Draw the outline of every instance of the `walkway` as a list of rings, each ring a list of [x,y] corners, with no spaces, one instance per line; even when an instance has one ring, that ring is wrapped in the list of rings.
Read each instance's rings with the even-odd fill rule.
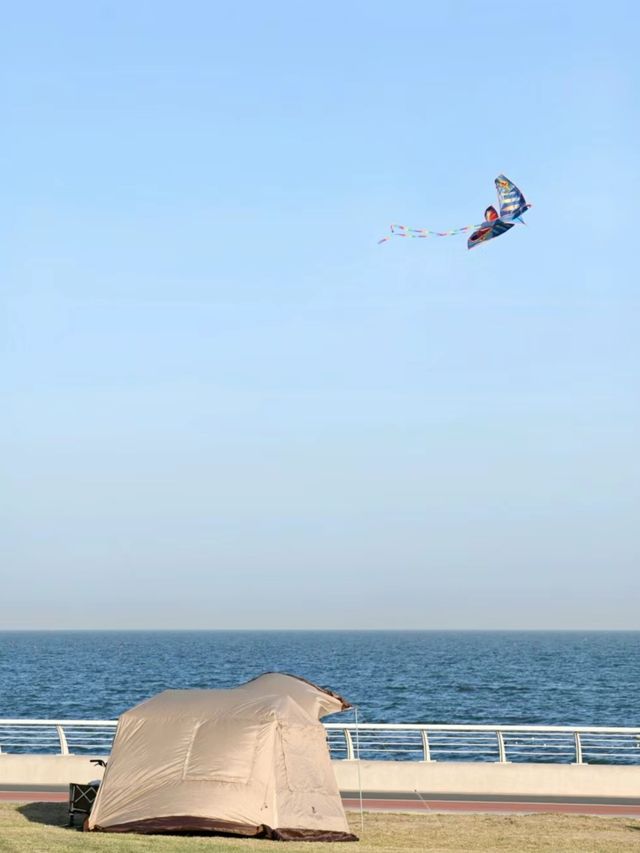
[[[399,794],[390,794],[386,792],[368,792],[363,797],[363,806],[366,811],[413,812],[503,813],[507,814],[558,813],[640,818],[640,799],[601,798],[597,799],[574,797],[521,797],[457,795],[453,796],[448,795],[410,792]],[[0,786],[0,801],[19,802],[68,802],[68,788],[60,786],[14,786]],[[345,809],[352,811],[360,809],[359,792],[347,791],[342,793]]]

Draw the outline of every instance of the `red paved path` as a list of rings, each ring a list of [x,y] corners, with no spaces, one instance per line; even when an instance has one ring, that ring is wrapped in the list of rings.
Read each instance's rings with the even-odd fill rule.
[[[0,791],[0,801],[21,802],[68,802],[69,798],[68,792],[48,791],[6,791]]]

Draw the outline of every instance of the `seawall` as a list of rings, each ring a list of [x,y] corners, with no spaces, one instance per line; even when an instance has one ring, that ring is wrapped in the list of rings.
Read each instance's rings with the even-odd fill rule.
[[[608,800],[614,799],[635,800],[640,804],[640,766],[534,764],[390,761],[353,761],[340,760],[332,762],[339,788],[347,799],[358,798],[360,786],[367,797],[427,799],[431,796],[510,798],[581,798]],[[72,781],[82,783],[101,778],[103,769],[90,763],[90,757],[74,755],[0,754],[0,787],[3,791],[25,789],[61,789]]]

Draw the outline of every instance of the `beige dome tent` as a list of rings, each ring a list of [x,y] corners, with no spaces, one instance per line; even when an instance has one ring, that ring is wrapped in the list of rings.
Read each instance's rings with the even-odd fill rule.
[[[226,833],[283,840],[358,840],[349,830],[331,763],[321,717],[350,707],[340,696],[294,676],[270,672],[236,688],[224,690],[167,690],[123,714],[119,719],[112,750],[100,789],[84,829],[97,831],[149,833]]]

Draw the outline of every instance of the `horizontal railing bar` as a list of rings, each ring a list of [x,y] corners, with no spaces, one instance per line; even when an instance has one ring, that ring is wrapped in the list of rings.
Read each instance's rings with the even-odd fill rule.
[[[429,738],[431,742],[442,742],[444,743],[457,742],[480,743],[495,742],[495,733],[493,733],[491,737],[471,737],[465,734],[464,740],[453,736],[443,738],[442,736],[435,735]],[[570,741],[570,738],[565,738],[566,741]]]
[[[360,747],[360,752],[396,752],[400,753],[405,752],[410,752],[406,749],[389,749],[386,747],[383,749],[376,749],[378,750],[370,749],[364,750]],[[418,750],[415,751],[418,752]]]
[[[518,753],[511,750],[509,751],[509,755],[527,755],[531,756],[534,755],[548,755],[552,754],[553,756],[570,755],[575,755],[575,748],[574,750],[556,751],[552,753],[546,750],[540,751],[536,751],[532,750],[525,753]]]
[[[65,726],[90,727],[113,727],[117,726],[117,720],[77,720],[73,719],[67,720],[59,720],[9,719],[0,719],[0,727],[5,726],[33,726],[35,727],[60,725]]]
[[[371,731],[400,730],[410,730],[436,732],[472,731],[494,733],[499,732],[532,733],[586,733],[603,734],[608,733],[616,735],[627,734],[640,736],[640,728],[624,727],[546,726],[490,725],[462,724],[458,725],[440,724],[361,724],[357,726],[353,723],[324,723],[325,727],[330,730]]]
[[[467,747],[460,749],[445,749],[439,750],[442,752],[454,752],[458,755],[461,753],[465,754],[468,753],[471,755],[484,755],[496,753],[498,750],[498,745],[496,744],[494,749],[482,749],[484,750],[477,749],[470,749]]]
[[[506,732],[540,734],[551,733],[564,733],[569,734],[577,732],[587,734],[591,733],[601,735],[632,735],[640,737],[640,727],[565,726],[496,725],[476,724],[380,724],[364,723],[357,725],[353,723],[325,723],[325,728],[330,731],[341,731],[346,729],[352,731],[390,731],[467,732],[484,732],[489,733]],[[5,726],[36,727],[56,726],[89,728],[117,727],[117,720],[94,720],[58,719],[44,720],[22,719],[0,719],[0,728]]]

